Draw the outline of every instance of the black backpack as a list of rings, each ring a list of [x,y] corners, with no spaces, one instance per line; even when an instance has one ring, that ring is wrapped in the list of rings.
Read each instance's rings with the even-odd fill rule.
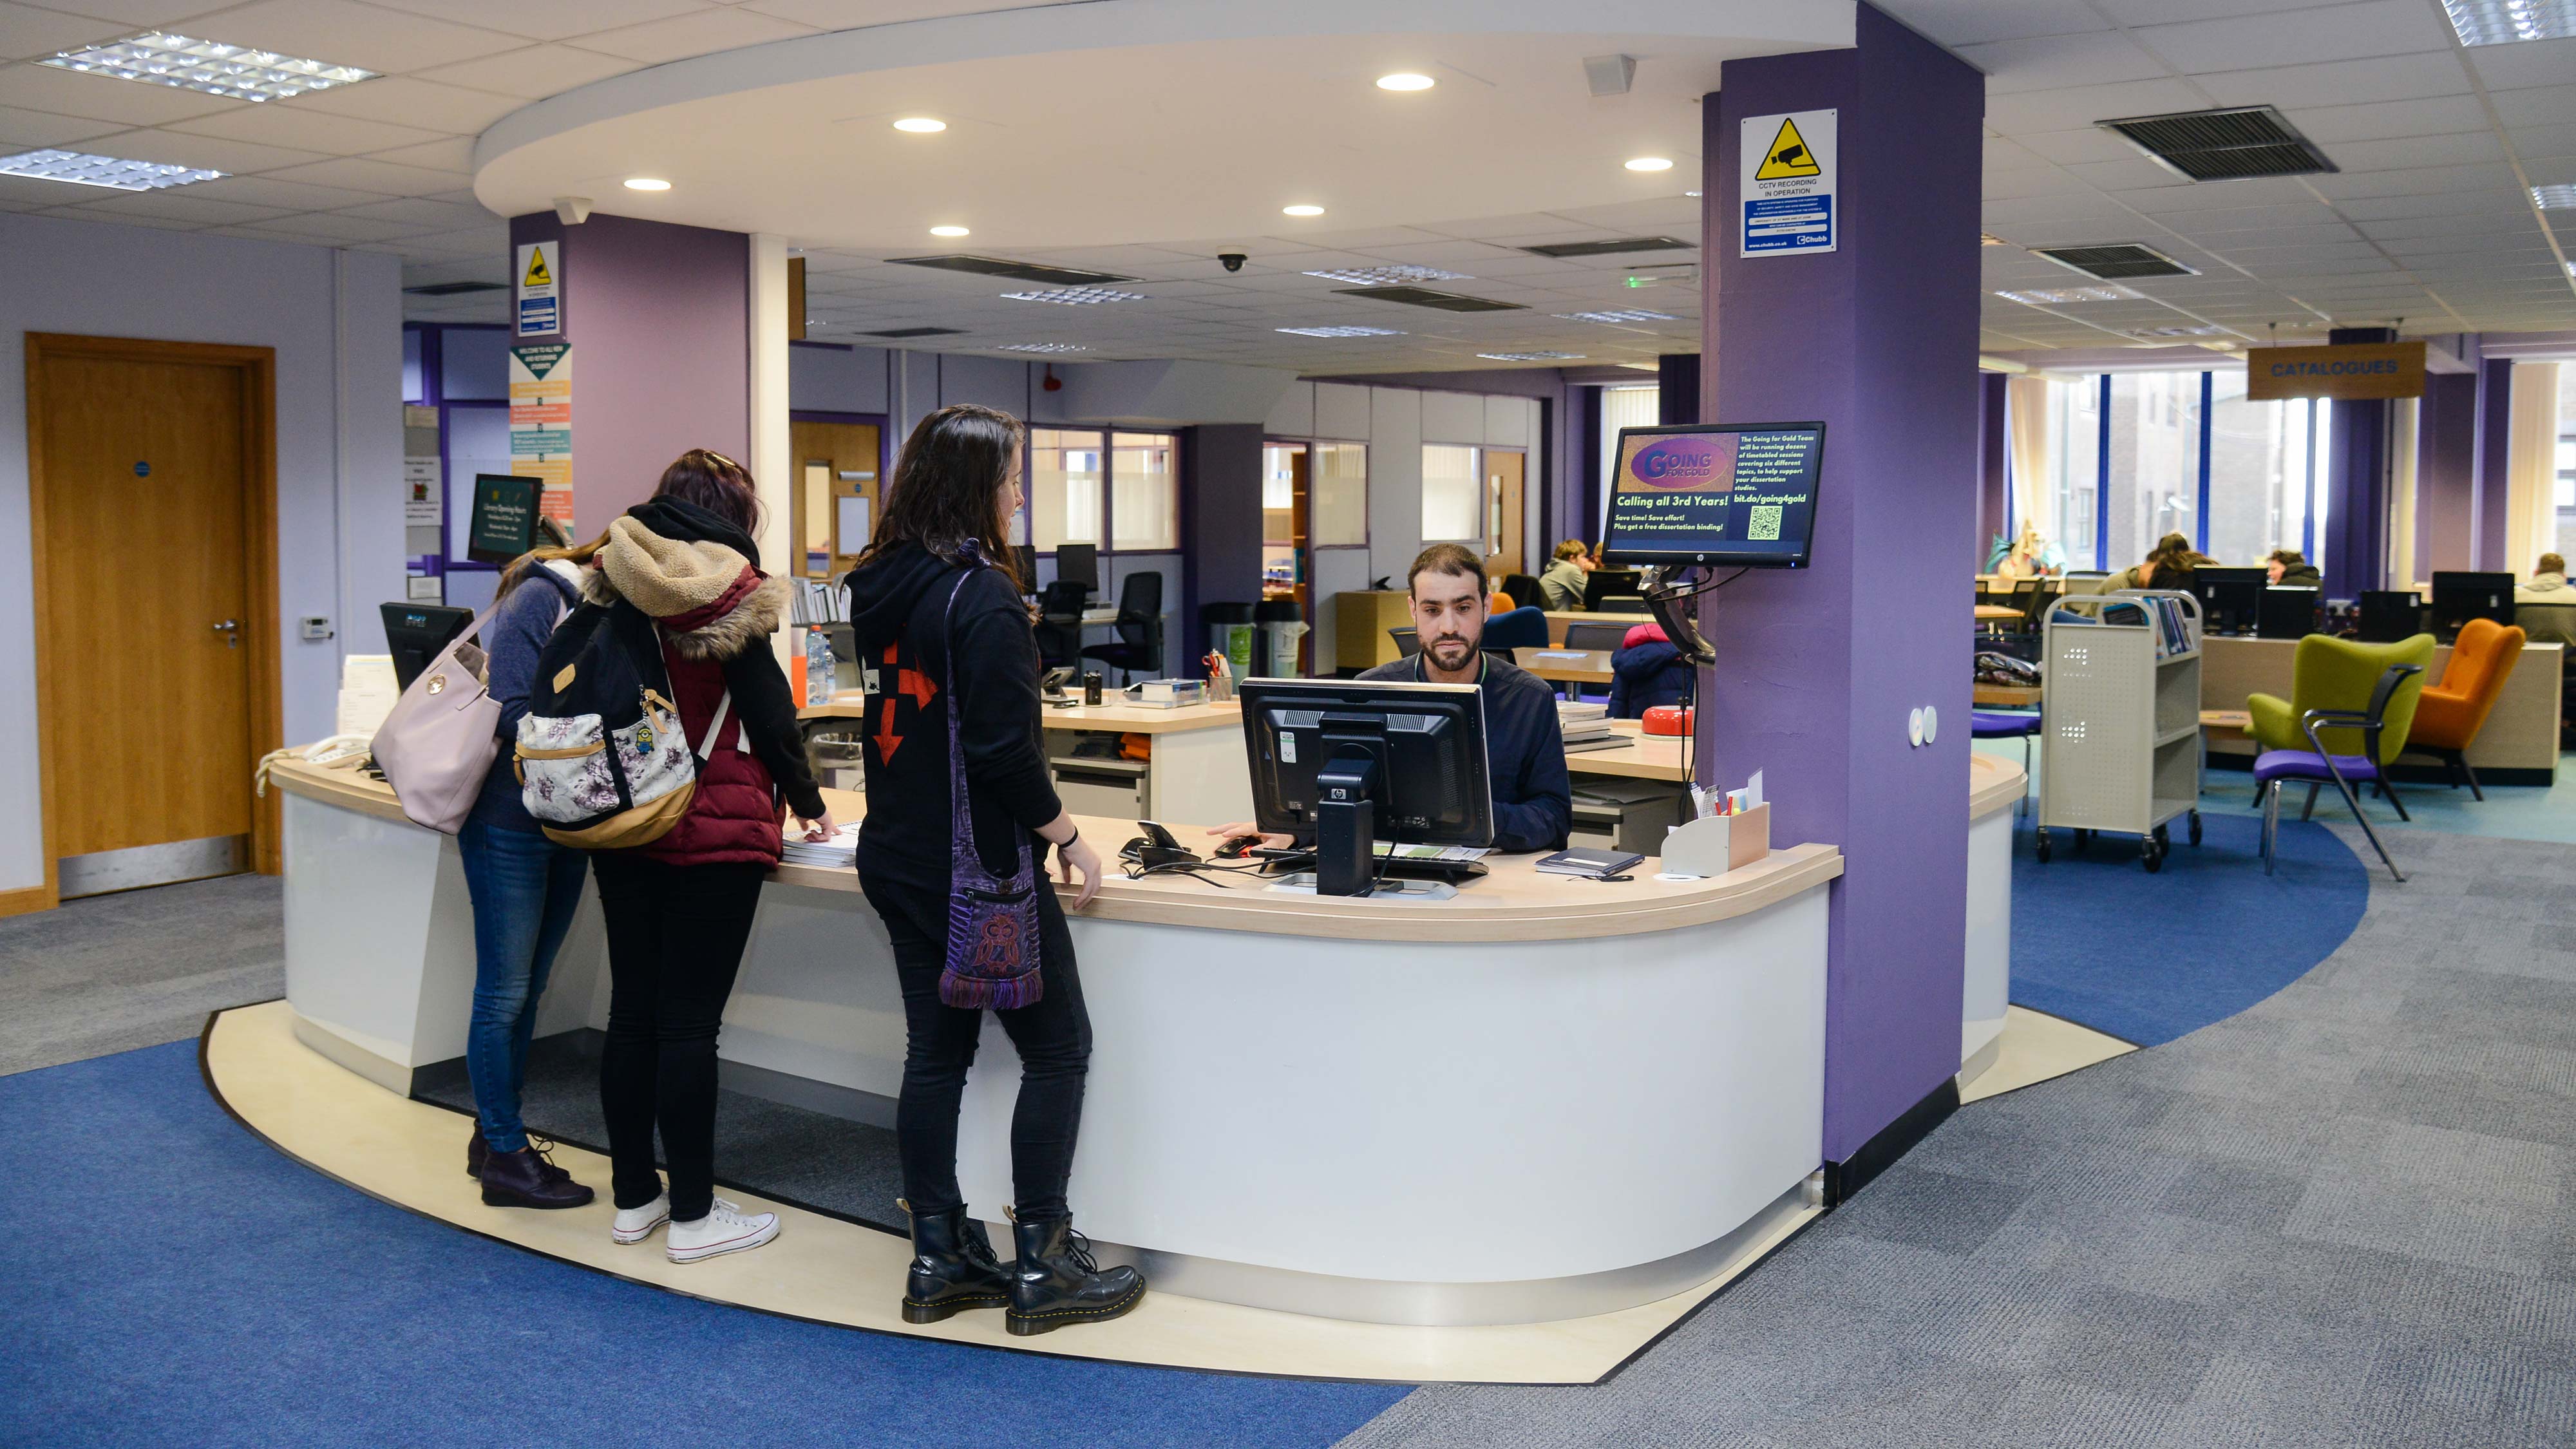
[[[529,706],[518,727],[514,755],[525,806],[551,840],[580,849],[613,849],[644,845],[668,833],[688,811],[703,751],[691,751],[665,666],[657,624],[633,605],[622,600],[606,605],[586,602],[561,622],[542,651]],[[721,730],[731,700],[728,690],[706,732],[709,746]]]

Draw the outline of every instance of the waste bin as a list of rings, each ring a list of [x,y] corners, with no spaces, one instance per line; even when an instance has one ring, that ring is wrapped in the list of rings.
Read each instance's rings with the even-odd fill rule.
[[[1248,603],[1203,603],[1199,617],[1208,637],[1210,650],[1225,654],[1235,679],[1251,676],[1258,633],[1255,618],[1255,606]],[[1201,672],[1194,667],[1189,673],[1195,675]]]
[[[1302,620],[1302,607],[1293,599],[1265,600],[1254,606],[1254,619],[1259,635],[1255,652],[1256,674],[1272,677],[1299,677],[1303,674],[1298,665],[1299,641],[1309,628]]]

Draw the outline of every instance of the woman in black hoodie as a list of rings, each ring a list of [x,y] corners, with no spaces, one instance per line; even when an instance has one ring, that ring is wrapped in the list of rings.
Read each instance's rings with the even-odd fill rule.
[[[1034,888],[1038,951],[1034,979],[958,981],[948,957],[956,852],[970,848],[988,874],[1010,877],[1025,850],[1055,849],[1064,878],[1081,877],[1077,911],[1096,894],[1103,866],[1055,795],[1042,748],[1039,654],[1005,538],[1020,505],[1021,424],[994,409],[958,405],[926,415],[904,445],[881,522],[847,581],[857,645],[878,670],[865,733],[867,807],[856,854],[864,892],[888,929],[907,1014],[908,1046],[896,1126],[914,1253],[901,1311],[908,1322],[936,1322],[964,1308],[1007,1305],[1006,1329],[1021,1336],[1121,1315],[1138,1302],[1145,1284],[1133,1267],[1099,1269],[1071,1224],[1066,1194],[1092,1037],[1063,908],[1039,869]],[[954,1170],[961,1091],[982,1029],[982,1008],[956,999],[1008,1001],[995,1009],[1023,1062],[1012,1132],[1016,1264],[1000,1265],[980,1222],[968,1215]],[[956,735],[971,843],[953,840],[951,729]]]

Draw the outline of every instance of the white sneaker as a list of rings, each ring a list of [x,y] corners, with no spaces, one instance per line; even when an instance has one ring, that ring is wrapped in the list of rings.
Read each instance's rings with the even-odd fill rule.
[[[667,1256],[672,1263],[685,1263],[721,1254],[757,1248],[778,1236],[778,1218],[772,1213],[744,1214],[735,1203],[716,1197],[708,1214],[692,1222],[672,1222],[667,1240]]]
[[[643,1241],[669,1219],[669,1202],[666,1192],[644,1207],[618,1210],[612,1228],[612,1240],[619,1244],[635,1244]]]

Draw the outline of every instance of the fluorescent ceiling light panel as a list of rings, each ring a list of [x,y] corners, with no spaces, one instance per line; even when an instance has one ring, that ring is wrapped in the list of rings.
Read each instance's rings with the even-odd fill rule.
[[[2026,305],[2048,305],[2098,301],[2129,300],[2139,295],[2126,288],[2115,286],[2094,286],[2041,290],[1997,291],[1994,296]]]
[[[224,172],[53,149],[39,149],[0,158],[0,174],[136,192],[173,188],[224,177]]]
[[[1431,89],[1435,84],[1434,79],[1426,75],[1408,72],[1400,72],[1381,76],[1376,82],[1377,88],[1395,92],[1413,92]]]
[[[1088,346],[1068,343],[1023,343],[999,345],[998,350],[1026,353],[1053,354],[1083,352],[1091,350]]]
[[[2463,46],[2476,46],[2555,38],[2576,37],[2576,0],[2443,0],[2443,6]]]
[[[1426,266],[1408,265],[1387,265],[1370,267],[1312,271],[1304,272],[1307,276],[1365,286],[1440,280],[1473,280],[1469,275]]]
[[[1288,327],[1273,329],[1281,333],[1320,338],[1338,338],[1396,336],[1407,335],[1397,330],[1351,325]]]
[[[1528,351],[1503,353],[1478,353],[1478,357],[1483,359],[1520,362],[1537,361],[1580,360],[1585,355],[1554,351]]]
[[[2532,186],[2531,195],[2534,204],[2543,209],[2576,209],[2576,185],[2562,184]]]
[[[1311,217],[1324,215],[1324,208],[1318,205],[1306,204],[1293,204],[1282,207],[1282,214],[1293,217]]]
[[[1144,295],[1103,287],[1080,287],[1049,290],[1006,293],[1000,295],[1006,299],[1069,305],[1088,305],[1146,299]]]
[[[1644,309],[1619,309],[1581,312],[1573,314],[1557,314],[1560,320],[1578,320],[1606,324],[1615,324],[1662,320],[1679,320],[1675,315]]]
[[[158,31],[149,31],[112,42],[47,58],[41,64],[90,74],[186,89],[227,98],[263,102],[378,78],[379,72]]]

